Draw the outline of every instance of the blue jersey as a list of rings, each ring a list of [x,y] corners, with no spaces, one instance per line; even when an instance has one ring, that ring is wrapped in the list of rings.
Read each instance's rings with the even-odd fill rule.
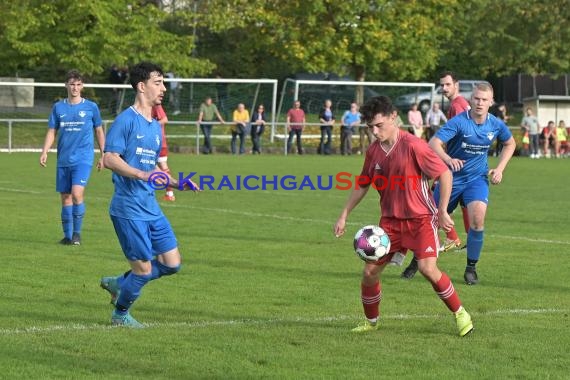
[[[102,126],[102,120],[98,106],[93,102],[82,98],[79,104],[70,104],[67,99],[56,102],[53,107],[48,122],[48,127],[56,130],[58,136],[57,147],[58,154],[57,167],[68,167],[80,164],[86,164],[92,166],[94,157],[94,136],[93,129]]]
[[[449,120],[435,135],[438,138],[447,145],[447,152],[450,157],[457,159],[464,160],[464,166],[459,172],[453,172],[453,184],[464,184],[481,177],[487,178],[488,172],[488,167],[487,158],[489,150],[495,139],[504,142],[513,136],[503,121],[490,114],[483,124],[476,124],[470,116],[469,111],[465,111]]]
[[[161,125],[154,119],[148,120],[131,106],[119,114],[107,133],[105,152],[118,153],[125,162],[132,167],[147,172],[156,169],[157,160],[161,147]],[[154,188],[145,181],[126,177],[113,173],[113,181],[115,190],[110,207],[110,215],[132,220],[154,220],[163,216],[162,212],[155,197]]]

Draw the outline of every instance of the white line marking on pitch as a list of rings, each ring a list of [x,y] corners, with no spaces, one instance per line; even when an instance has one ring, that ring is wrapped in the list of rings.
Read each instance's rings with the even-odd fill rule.
[[[362,319],[362,316],[352,315],[338,315],[340,316],[322,317],[300,317],[265,319],[247,319],[182,322],[152,322],[144,325],[148,328],[204,328],[220,326],[233,326],[274,325],[286,323],[294,323],[333,322],[358,320]],[[0,329],[0,335],[14,335],[59,332],[78,331],[107,330],[119,328],[115,326],[98,324],[71,324],[67,325],[57,325],[41,327],[36,326],[7,329]],[[552,314],[568,313],[568,310],[562,309],[501,309],[492,311],[478,312],[471,312],[472,316],[523,315]],[[381,319],[402,320],[427,319],[449,317],[449,314],[384,314]]]

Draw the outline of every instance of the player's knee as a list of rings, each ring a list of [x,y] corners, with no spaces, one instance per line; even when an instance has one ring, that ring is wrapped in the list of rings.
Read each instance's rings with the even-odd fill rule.
[[[163,264],[159,263],[158,264],[158,265],[160,269],[161,275],[166,276],[173,275],[180,271],[181,265],[179,264],[175,266],[167,266]]]

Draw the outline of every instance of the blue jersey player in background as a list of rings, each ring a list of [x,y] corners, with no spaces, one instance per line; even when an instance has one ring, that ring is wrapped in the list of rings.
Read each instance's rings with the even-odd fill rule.
[[[450,167],[453,173],[453,186],[448,208],[448,212],[453,211],[461,200],[467,207],[470,225],[467,237],[467,264],[464,276],[466,284],[473,285],[478,283],[476,265],[480,257],[483,244],[484,224],[488,201],[489,191],[489,183],[496,185],[501,183],[504,169],[515,151],[516,143],[510,131],[503,121],[490,114],[489,109],[493,102],[493,87],[488,83],[480,83],[475,87],[471,100],[471,110],[462,113],[449,120],[428,143],[446,164]],[[489,150],[496,138],[505,145],[501,153],[496,168],[489,170],[487,159]],[[437,203],[439,199],[439,185],[434,192],[434,197]]]
[[[161,104],[166,90],[163,79],[163,70],[158,66],[149,62],[141,62],[133,67],[130,73],[130,82],[136,93],[135,103],[118,115],[107,134],[104,158],[105,167],[113,171],[114,194],[110,206],[110,216],[121,247],[130,267],[130,271],[116,277],[102,277],[100,285],[111,294],[115,307],[111,319],[113,325],[139,328],[144,326],[131,316],[129,309],[139,296],[145,284],[161,277],[177,273],[181,265],[181,257],[175,235],[169,222],[162,212],[156,199],[153,184],[159,181],[168,182],[175,187],[179,184],[166,173],[158,171],[157,164],[162,140],[160,123],[151,117],[152,107]],[[190,181],[192,190],[198,190],[197,186]]]
[[[81,97],[81,92],[83,88],[83,77],[78,70],[72,70],[67,73],[65,85],[67,92],[67,98],[59,101],[53,106],[48,122],[48,127],[40,160],[40,165],[46,167],[49,150],[57,137],[57,160],[56,191],[60,193],[62,205],[61,218],[64,236],[60,243],[66,245],[81,245],[81,229],[85,212],[84,191],[90,176],[94,158],[94,133],[101,152],[103,152],[105,139],[100,112],[97,104]],[[99,170],[103,167],[101,159],[97,166]]]

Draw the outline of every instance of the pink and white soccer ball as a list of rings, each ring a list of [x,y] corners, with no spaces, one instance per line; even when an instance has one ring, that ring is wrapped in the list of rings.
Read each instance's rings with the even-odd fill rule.
[[[358,257],[367,262],[374,262],[379,260],[390,252],[390,245],[391,245],[389,237],[382,228],[376,225],[367,225],[369,226],[362,227],[356,234],[354,238],[354,249]]]

